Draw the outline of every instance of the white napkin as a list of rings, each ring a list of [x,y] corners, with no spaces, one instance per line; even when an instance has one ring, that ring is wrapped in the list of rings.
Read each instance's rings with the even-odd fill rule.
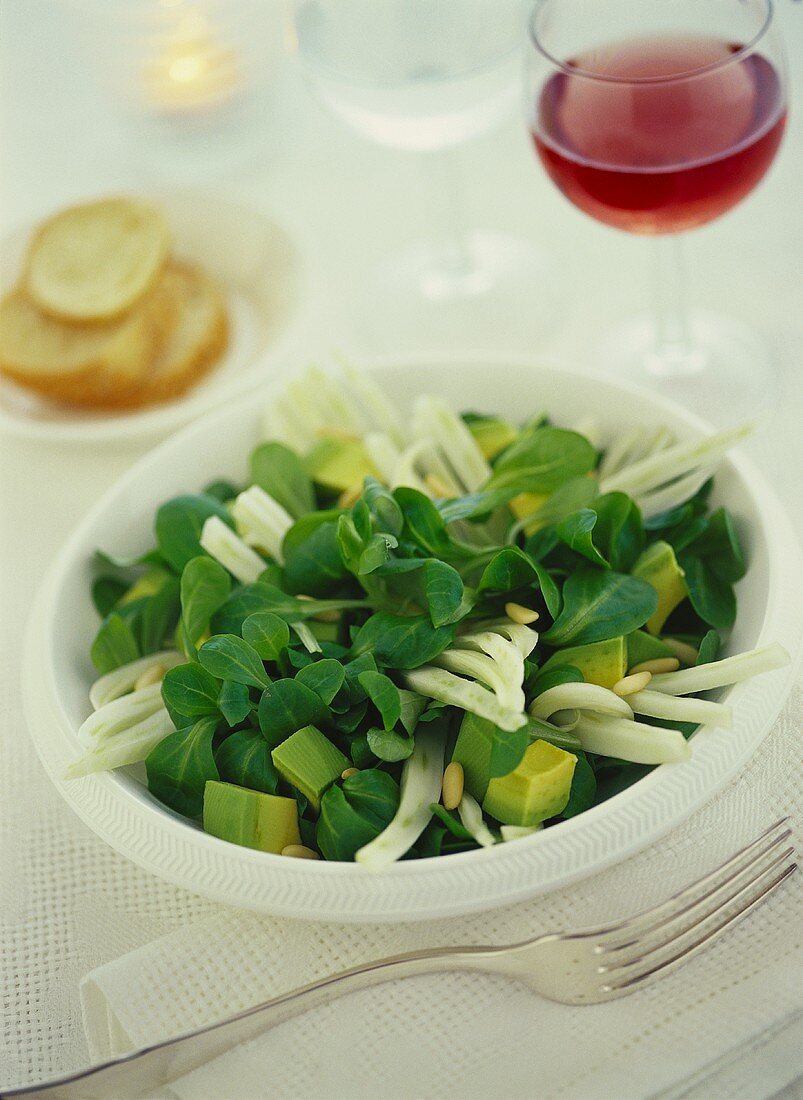
[[[803,873],[798,873],[762,907],[680,971],[643,992],[600,1006],[575,1008],[547,1002],[505,979],[465,973],[395,981],[308,1012],[174,1082],[161,1096],[197,1100],[202,1097],[348,1098],[503,1097],[617,1098],[661,1096],[769,1096],[803,1071],[803,942]],[[571,887],[527,903],[459,919],[391,925],[338,925],[275,919],[233,909],[193,922],[88,973],[81,984],[84,1024],[92,1057],[98,1059],[140,1046],[226,1015],[313,979],[365,960],[414,948],[483,941],[501,943],[552,930],[573,929],[630,914],[655,903],[720,862],[781,815],[790,814],[799,840],[803,818],[798,725],[803,697],[799,688],[776,726],[748,767],[727,789],[651,850]]]

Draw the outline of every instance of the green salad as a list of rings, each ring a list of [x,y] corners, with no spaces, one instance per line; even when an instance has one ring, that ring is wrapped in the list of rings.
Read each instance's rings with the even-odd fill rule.
[[[439,398],[420,396],[404,421],[370,378],[347,368],[337,377],[313,369],[289,386],[268,411],[267,440],[253,450],[244,484],[219,481],[164,502],[155,515],[153,549],[131,561],[100,554],[91,594],[102,621],[90,651],[100,677],[89,692],[94,711],[78,733],[86,751],[69,769],[70,778],[138,764],[153,798],[224,841],[292,857],[350,861],[378,869],[398,859],[438,856],[508,842],[581,813],[642,778],[654,765],[688,761],[698,725],[729,727],[730,707],[700,695],[780,666],[789,658],[779,645],[717,660],[720,642],[737,615],[734,584],[745,575],[746,563],[732,517],[708,504],[715,468],[746,428],[723,432],[701,442],[675,442],[665,429],[644,428],[604,442],[592,422],[569,429],[540,414],[520,424],[475,412],[458,415]]]

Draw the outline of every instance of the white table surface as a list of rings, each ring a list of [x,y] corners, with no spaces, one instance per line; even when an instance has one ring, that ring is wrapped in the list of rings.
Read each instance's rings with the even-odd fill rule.
[[[203,182],[267,210],[295,236],[308,271],[309,297],[276,370],[288,370],[337,348],[358,357],[362,349],[349,328],[347,303],[365,266],[416,235],[429,221],[426,159],[373,146],[334,121],[315,103],[292,64],[286,64],[279,78],[273,114],[268,123],[267,156],[259,166]],[[732,312],[765,331],[775,351],[779,375],[777,406],[760,436],[749,445],[755,459],[773,481],[800,530],[803,526],[803,496],[800,491],[803,334],[801,173],[803,159],[803,4],[779,0],[777,13],[786,32],[793,85],[788,137],[767,179],[737,210],[689,237],[694,300],[709,309]],[[0,228],[3,232],[83,195],[147,187],[153,182],[144,165],[133,166],[109,103],[98,99],[64,28],[68,13],[47,0],[4,0],[0,5]],[[544,249],[573,291],[567,315],[556,336],[541,348],[522,348],[513,332],[507,337],[509,351],[556,354],[583,363],[602,325],[646,305],[647,242],[600,226],[577,213],[553,188],[535,161],[521,120],[512,117],[502,128],[460,150],[468,216],[473,225],[526,235]],[[0,436],[0,591],[7,659],[13,659],[36,586],[63,539],[96,497],[144,451],[146,444],[93,448]],[[20,703],[15,697],[2,701],[0,737],[19,735]],[[411,334],[409,347],[385,350],[433,350],[424,334]],[[16,980],[27,981],[22,966]]]

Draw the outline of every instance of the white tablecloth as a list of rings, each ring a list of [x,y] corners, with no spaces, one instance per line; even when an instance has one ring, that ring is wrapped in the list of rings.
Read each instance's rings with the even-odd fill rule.
[[[79,981],[97,966],[114,982],[113,960],[180,928],[196,936],[226,911],[141,873],[91,835],[50,790],[27,739],[18,693],[20,643],[34,590],[62,540],[95,498],[142,452],[138,444],[95,450],[0,437],[0,1006],[0,1085],[33,1081],[78,1066],[89,1058],[79,999]],[[348,302],[366,265],[417,235],[428,216],[426,163],[369,145],[332,122],[302,90],[297,75],[289,69],[280,79],[265,163],[211,182],[269,211],[295,235],[308,268],[308,292],[290,352],[274,369],[284,372],[335,347],[358,355],[362,349],[350,326]],[[537,1058],[528,1077],[514,1054],[541,1025],[541,1009],[520,991],[486,979],[459,977],[444,983],[410,982],[385,1002],[377,991],[282,1028],[274,1050],[275,1094],[299,1096],[356,1085],[354,1093],[394,1094],[388,1081],[410,1082],[406,1094],[453,1096],[481,1086],[486,1096],[558,1095],[539,1084]],[[149,185],[143,166],[132,165],[108,104],[93,98],[64,32],[65,13],[45,0],[0,5],[0,125],[4,155],[0,169],[0,214],[4,230],[80,195]],[[802,528],[800,420],[803,334],[799,270],[803,233],[798,192],[803,152],[803,123],[793,105],[789,139],[768,180],[740,208],[690,238],[694,298],[708,308],[732,311],[768,331],[777,355],[779,375],[774,419],[750,448]],[[534,162],[523,128],[515,121],[460,151],[472,224],[528,235],[550,255],[572,290],[565,321],[545,349],[522,346],[515,333],[488,332],[486,347],[562,355],[583,363],[601,325],[645,304],[646,242],[596,226],[559,198]],[[662,1018],[673,1045],[652,1044],[630,1002],[621,1002],[624,1033],[610,1033],[609,1040],[645,1054],[626,1095],[646,1097],[692,1071],[699,1076],[684,1096],[736,1095],[765,1096],[789,1083],[801,1045],[794,1016],[803,1006],[789,979],[801,984],[790,960],[792,904],[792,891],[769,910],[777,938],[752,940],[749,923],[701,961],[697,981],[712,983],[743,964],[752,976],[728,992],[726,1020],[717,1020],[718,1093],[709,1090],[704,1044],[696,1039],[706,1009],[687,1002],[676,1022]],[[626,896],[610,892],[619,868],[529,912],[539,928],[544,913],[577,924],[623,913]],[[744,786],[722,795],[732,814],[704,833],[707,866],[775,813],[750,810]],[[343,1066],[359,1058],[358,1076],[314,1077],[313,1037],[323,1029],[340,1036]],[[580,1057],[588,1041],[582,1021],[563,1037],[576,1080],[566,1082],[566,1094],[604,1096],[605,1076],[583,1084]],[[694,822],[643,859],[656,875],[643,900],[658,900],[678,852]],[[799,81],[803,39],[803,9],[781,0],[779,13],[789,35],[794,78]],[[343,955],[311,954],[311,971],[353,956],[355,932],[333,931]],[[420,1058],[442,1068],[425,1084],[404,1076],[404,1062]],[[457,940],[479,935],[479,919],[428,932]],[[330,930],[296,930],[288,921],[287,936],[302,947]],[[265,993],[303,972],[272,967]],[[387,351],[432,350],[424,332]],[[311,1061],[310,1078],[289,1075],[298,1049]],[[395,1005],[396,1019],[375,1016],[381,1003]],[[766,773],[758,760],[747,773],[757,785]],[[787,718],[788,752],[800,707]],[[457,1076],[448,1068],[452,1049],[463,1059]],[[493,917],[500,939],[513,918]],[[242,990],[259,996],[253,973]],[[763,751],[779,752],[780,734]],[[402,1047],[394,1046],[394,1029],[406,1037]],[[658,986],[653,1012],[663,1004]]]

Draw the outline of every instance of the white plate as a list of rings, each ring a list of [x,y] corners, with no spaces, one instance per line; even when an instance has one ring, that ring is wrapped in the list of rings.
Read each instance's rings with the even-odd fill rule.
[[[260,211],[220,197],[189,192],[169,192],[150,196],[163,208],[173,237],[173,253],[202,265],[221,284],[227,296],[231,326],[229,347],[218,365],[182,398],[133,411],[118,413],[76,409],[52,403],[0,376],[0,428],[17,435],[78,442],[96,442],[156,436],[184,423],[269,378],[271,365],[266,353],[288,327],[298,302],[300,269],[297,251],[283,230]],[[17,282],[22,259],[34,227],[26,227],[5,240],[0,248],[0,290],[4,292]]]
[[[235,846],[207,835],[154,801],[134,771],[95,775],[67,783],[62,778],[66,766],[81,751],[75,731],[90,709],[87,694],[94,675],[87,651],[98,624],[89,596],[92,552],[98,547],[123,556],[147,549],[156,506],[175,493],[194,491],[215,477],[244,481],[248,454],[258,438],[262,402],[249,397],[196,422],[146,456],[94,507],[64,548],[41,590],[27,638],[24,665],[24,698],[29,725],[44,766],[64,798],[94,831],[138,864],[182,886],[230,904],[307,919],[382,920],[434,918],[487,908],[551,890],[620,860],[655,841],[713,795],[746,762],[770,728],[790,688],[793,668],[780,669],[726,692],[736,714],[733,730],[704,730],[693,738],[693,759],[688,763],[661,766],[628,790],[585,813],[525,839],[446,857],[401,862],[379,875],[354,864],[294,860]],[[403,409],[418,392],[440,393],[458,408],[503,414],[518,419],[547,408],[558,423],[569,424],[590,413],[602,418],[609,438],[632,424],[667,425],[681,438],[695,438],[708,429],[697,417],[655,396],[566,368],[487,358],[469,363],[463,357],[383,364],[380,376],[387,395]],[[728,648],[735,651],[778,640],[794,655],[801,651],[801,563],[795,537],[773,492],[749,464],[737,456],[724,464],[717,477],[713,501],[731,508],[745,543],[750,570],[739,586],[739,614]]]

